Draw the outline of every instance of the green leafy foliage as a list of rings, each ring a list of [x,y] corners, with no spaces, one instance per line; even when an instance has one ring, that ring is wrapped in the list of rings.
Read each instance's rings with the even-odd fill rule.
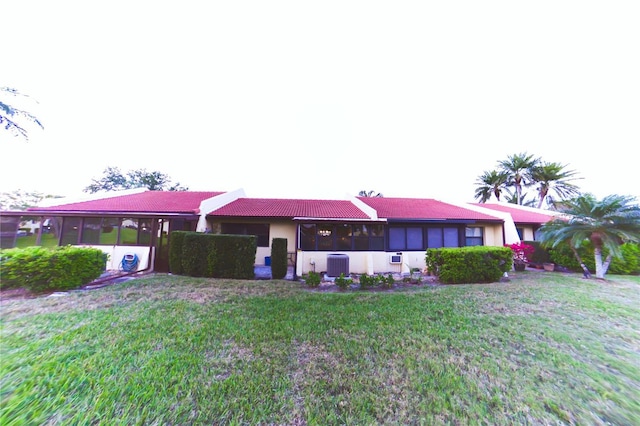
[[[340,276],[335,278],[335,283],[339,288],[343,290],[348,289],[353,282],[352,278],[346,277],[344,273],[341,273]]]
[[[620,246],[620,255],[613,257],[608,270],[608,274],[632,275],[636,275],[640,274],[640,246],[635,243],[625,243]],[[574,272],[581,272],[582,270],[578,261],[567,243],[562,243],[550,250],[550,261],[567,269]],[[576,250],[584,263],[591,272],[595,271],[594,248],[588,241]],[[609,256],[606,247],[603,251],[603,257]]]
[[[470,283],[486,283],[499,281],[503,274],[512,268],[512,250],[507,247],[493,247],[476,246],[472,247],[426,249],[426,267],[436,275],[441,283],[449,284]]]
[[[316,273],[317,272],[310,271],[305,278],[305,283],[310,287],[317,287],[321,284],[321,279],[320,274]]]
[[[199,277],[231,278],[240,279],[251,279],[255,278],[254,264],[257,246],[257,237],[252,235],[231,235],[209,234],[194,232],[184,232],[184,238],[180,255],[183,274],[188,276]],[[170,251],[170,257],[178,255]],[[183,232],[175,230],[172,234],[172,239],[175,232]],[[179,250],[176,245],[173,250]]]
[[[524,241],[522,242],[535,248],[529,258],[529,263],[535,264],[537,265],[541,265],[545,263],[551,262],[551,258],[550,255],[549,250],[542,246],[539,241]]]
[[[4,250],[0,256],[1,260],[2,279],[0,285],[4,288],[23,287],[35,293],[51,291],[66,290],[76,288],[88,283],[99,277],[105,269],[108,255],[99,249],[82,247],[64,246],[55,248],[33,247]]]
[[[112,191],[136,188],[146,188],[150,190],[184,191],[189,189],[181,186],[179,182],[175,183],[171,183],[171,179],[167,174],[157,171],[148,171],[145,169],[129,170],[125,175],[118,167],[107,167],[103,172],[103,176],[98,179],[93,179],[91,184],[84,189],[84,192],[95,193],[99,191]]]
[[[271,264],[272,278],[277,279],[283,279],[286,275],[288,267],[287,248],[287,238],[272,238],[271,257]]]
[[[366,273],[359,276],[360,289],[364,290],[365,289],[376,287],[380,287],[391,288],[395,282],[392,274],[388,274],[386,277],[382,274],[367,275]]]
[[[188,231],[175,231],[170,234],[169,251],[169,269],[172,274],[182,275],[184,271],[182,263],[183,257],[183,249],[185,236]]]

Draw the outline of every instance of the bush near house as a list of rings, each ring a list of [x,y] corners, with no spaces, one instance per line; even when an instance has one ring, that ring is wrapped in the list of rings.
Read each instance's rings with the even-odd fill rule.
[[[609,274],[628,275],[640,275],[640,245],[633,243],[626,243],[620,246],[622,257],[613,257],[607,273]],[[550,254],[551,262],[564,267],[573,272],[583,272],[573,252],[570,248],[568,244],[561,244],[550,250]],[[594,250],[592,245],[588,243],[582,246],[577,249],[579,255],[591,273],[595,271],[595,267]],[[603,260],[608,255],[608,251],[603,248]]]
[[[429,271],[436,275],[439,281],[444,284],[475,283],[486,283],[499,281],[502,276],[511,269],[513,260],[512,249],[504,247],[472,246],[474,247],[447,248],[427,249],[426,254],[426,264]]]
[[[522,242],[533,247],[534,247],[534,251],[528,259],[529,260],[529,264],[541,267],[544,263],[552,262],[549,250],[541,245],[540,241],[524,241]]]
[[[175,231],[170,234],[172,243],[176,233],[178,233],[178,241],[170,244],[169,259],[175,263],[171,268],[172,273],[196,277],[231,278],[242,279],[251,279],[255,278],[254,265],[258,239],[254,236],[209,234],[187,231]]]
[[[65,246],[56,248],[30,247],[22,249],[15,248],[2,251],[0,255],[0,267],[2,271],[1,288],[25,288],[34,293],[74,289],[95,280],[105,271],[108,255],[99,249],[82,247]]]
[[[273,279],[281,279],[285,278],[287,271],[288,267],[287,248],[287,238],[272,238],[271,257],[271,271]]]
[[[188,231],[172,231],[169,244],[169,269],[172,274],[182,275],[184,271],[182,264],[182,260],[183,258],[182,254],[184,243],[184,238]]]

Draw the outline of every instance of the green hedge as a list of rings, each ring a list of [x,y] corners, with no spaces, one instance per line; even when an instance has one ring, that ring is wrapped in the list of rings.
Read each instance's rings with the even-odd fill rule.
[[[184,243],[184,239],[187,232],[185,231],[173,231],[170,236],[169,247],[169,269],[171,273],[178,275],[182,275],[184,271],[182,264],[182,254]]]
[[[89,283],[97,278],[105,271],[108,255],[100,250],[93,248],[67,246],[51,248],[35,246],[22,249],[15,248],[2,251],[0,255],[0,267],[2,271],[2,277],[0,284],[1,288],[14,288],[23,287],[35,293],[73,289]]]
[[[189,231],[173,231],[171,235],[171,241],[169,254],[170,262],[175,263],[170,267],[171,272],[180,275],[199,277],[233,278],[240,279],[255,279],[254,265],[257,248],[257,237],[253,236],[235,235],[208,234]],[[177,233],[177,242],[173,241]]]
[[[273,279],[283,279],[286,275],[288,267],[287,248],[287,238],[272,238],[271,257],[271,270]]]
[[[640,245],[633,243],[625,243],[620,248],[623,257],[614,257],[607,272],[608,274],[631,275],[640,275]],[[582,272],[582,269],[577,261],[573,252],[567,243],[563,243],[550,250],[551,256],[551,261],[556,264],[564,267],[573,272]],[[577,249],[578,253],[590,272],[595,273],[595,260],[593,247],[589,242]],[[603,261],[609,253],[608,252],[605,248],[603,251]]]
[[[473,246],[475,247],[446,248],[426,249],[426,266],[438,279],[442,283],[448,284],[471,283],[486,283],[499,281],[505,272],[511,271],[513,261],[512,250],[506,247]]]

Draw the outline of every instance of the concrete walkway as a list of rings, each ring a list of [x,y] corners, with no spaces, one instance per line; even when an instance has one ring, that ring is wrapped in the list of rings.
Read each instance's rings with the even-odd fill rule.
[[[263,279],[265,280],[272,279],[272,275],[271,266],[256,265],[254,268],[255,275],[255,279]],[[293,267],[289,266],[286,276],[283,278],[286,280],[293,280]]]

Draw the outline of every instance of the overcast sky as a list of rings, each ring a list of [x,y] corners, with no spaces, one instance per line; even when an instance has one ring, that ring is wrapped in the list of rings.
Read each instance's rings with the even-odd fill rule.
[[[319,1],[116,1],[6,1],[2,6],[2,53],[0,57],[0,86],[10,86],[32,97],[15,101],[37,115],[46,129],[30,128],[30,141],[21,140],[0,129],[0,191],[22,190],[69,196],[77,195],[109,166],[162,171],[191,190],[225,191],[243,188],[249,197],[340,198],[371,189],[389,196],[434,198],[455,201],[473,201],[476,178],[513,153],[527,152],[579,172],[581,190],[602,197],[613,193],[640,197],[640,24],[640,1],[626,1]]]

